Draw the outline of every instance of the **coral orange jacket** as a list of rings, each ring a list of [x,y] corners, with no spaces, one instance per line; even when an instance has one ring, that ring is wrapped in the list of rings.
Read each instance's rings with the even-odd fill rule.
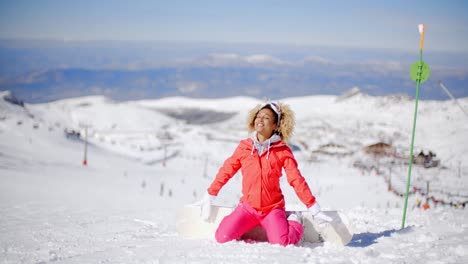
[[[307,183],[297,167],[297,163],[290,148],[284,142],[280,141],[273,143],[270,147],[268,151],[264,151],[260,157],[254,149],[253,140],[249,138],[241,141],[231,157],[227,159],[219,170],[214,180],[208,189],[208,194],[216,196],[224,185],[241,169],[242,175],[242,195],[240,202],[246,202],[258,211],[266,213],[277,208],[284,208],[285,204],[284,197],[280,188],[280,178],[282,175],[282,168],[286,173],[288,182],[294,189],[298,197],[308,208],[315,204],[315,199]]]

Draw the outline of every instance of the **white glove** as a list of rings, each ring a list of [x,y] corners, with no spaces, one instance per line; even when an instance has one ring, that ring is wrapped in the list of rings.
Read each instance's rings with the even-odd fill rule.
[[[320,224],[333,221],[333,219],[322,212],[318,203],[316,202],[313,206],[308,209],[308,210],[311,214],[316,222],[319,224]]]
[[[209,193],[205,193],[204,197],[203,198],[200,203],[201,211],[201,215],[202,219],[206,221],[210,218],[211,212],[211,207],[216,197],[217,196],[210,195]]]

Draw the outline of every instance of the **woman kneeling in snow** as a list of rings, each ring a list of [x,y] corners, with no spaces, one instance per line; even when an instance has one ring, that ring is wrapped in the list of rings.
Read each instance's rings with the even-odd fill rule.
[[[217,229],[215,237],[218,242],[222,243],[238,239],[244,234],[253,228],[259,225],[265,230],[270,243],[283,245],[296,244],[301,240],[304,232],[299,214],[286,215],[284,197],[280,188],[280,179],[283,167],[286,173],[288,182],[294,189],[297,195],[306,206],[311,214],[322,221],[329,221],[333,220],[322,212],[307,183],[297,167],[297,163],[290,148],[285,143],[292,134],[295,122],[293,112],[288,105],[272,102],[263,105],[259,105],[250,111],[248,118],[248,128],[251,133],[250,138],[242,140],[232,155],[223,164],[209,188],[202,202],[202,215],[205,219],[209,219],[212,203],[221,189],[236,173],[240,168],[242,173],[242,196],[239,204],[232,213],[224,218]]]

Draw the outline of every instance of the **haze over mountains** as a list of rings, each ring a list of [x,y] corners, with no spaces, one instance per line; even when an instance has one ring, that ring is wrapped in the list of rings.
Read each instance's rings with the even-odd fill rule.
[[[418,59],[417,49],[413,52],[392,50],[371,50],[329,47],[289,46],[259,44],[251,45],[238,44],[182,43],[159,42],[155,43],[103,42],[41,41],[0,40],[0,90],[10,90],[17,97],[27,102],[38,103],[79,96],[102,95],[118,100],[154,99],[171,96],[186,96],[200,98],[217,98],[233,96],[252,96],[258,98],[279,98],[320,94],[338,95],[356,86],[363,92],[372,95],[402,94],[414,97],[415,84],[409,77],[409,66]],[[468,54],[433,52],[424,53],[424,60],[431,66],[431,77],[422,87],[420,98],[442,100],[448,99],[437,83],[441,79],[456,97],[468,97]]]

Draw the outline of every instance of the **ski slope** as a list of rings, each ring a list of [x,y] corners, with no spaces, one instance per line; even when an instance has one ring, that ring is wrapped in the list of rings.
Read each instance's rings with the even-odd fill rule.
[[[245,123],[247,111],[263,100],[244,97],[213,99],[169,98],[148,101],[114,102],[104,97],[84,97],[22,107],[0,100],[0,257],[1,263],[97,263],[101,262],[120,263],[405,263],[468,263],[468,211],[460,206],[467,199],[468,119],[452,101],[420,101],[416,133],[415,152],[431,150],[436,153],[441,165],[435,169],[414,165],[412,173],[412,186],[423,189],[430,181],[431,195],[441,200],[452,201],[452,205],[429,202],[430,210],[418,209],[416,201],[428,198],[418,192],[410,195],[406,227],[400,230],[404,199],[394,193],[404,191],[408,166],[401,160],[392,163],[392,158],[377,158],[362,151],[366,146],[379,142],[391,143],[399,155],[408,157],[414,101],[404,97],[371,97],[360,93],[351,97],[319,96],[282,99],[296,111],[297,127],[292,144],[302,172],[322,207],[345,212],[353,223],[355,236],[347,247],[338,247],[325,243],[283,247],[266,243],[248,244],[241,242],[218,244],[213,240],[194,241],[181,239],[175,231],[175,216],[177,208],[200,199],[224,160],[231,154],[239,141],[246,136]],[[234,206],[240,196],[240,175],[236,175],[220,193],[217,202]],[[304,208],[285,180],[282,184],[288,209]],[[89,141],[87,157],[88,166],[83,166],[85,130]],[[468,98],[462,98],[459,102],[468,109]],[[357,160],[369,167],[355,167]],[[68,134],[64,131],[80,132],[80,136]],[[388,191],[389,178],[395,192]],[[9,93],[1,92],[0,99]]]

